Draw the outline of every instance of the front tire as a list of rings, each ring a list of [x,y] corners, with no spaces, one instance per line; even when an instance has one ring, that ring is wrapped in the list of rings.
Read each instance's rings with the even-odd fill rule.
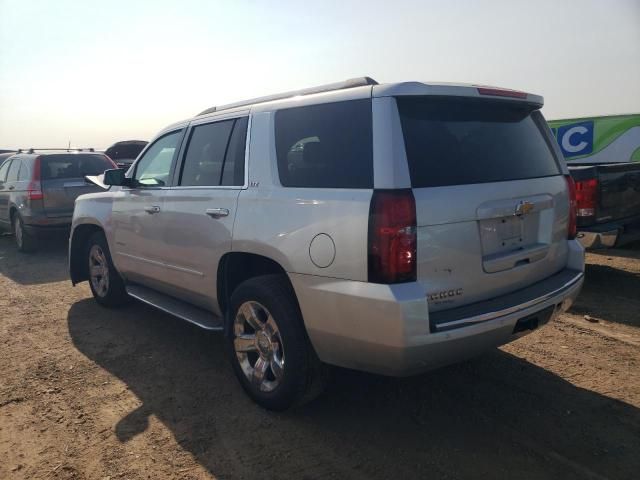
[[[126,292],[124,282],[114,267],[106,239],[102,232],[96,232],[90,238],[88,242],[85,256],[87,263],[89,283],[93,295],[96,301],[100,304],[107,307],[118,307],[127,303],[130,298]]]
[[[24,228],[24,223],[19,213],[14,213],[12,220],[12,224],[15,241],[19,252],[26,253],[33,253],[37,248],[37,239],[27,233]]]
[[[322,365],[312,348],[304,328],[302,317],[293,290],[283,275],[265,275],[248,280],[239,285],[232,294],[225,321],[225,343],[234,371],[244,390],[257,403],[267,409],[280,411],[311,401],[323,391],[326,381],[326,366]]]

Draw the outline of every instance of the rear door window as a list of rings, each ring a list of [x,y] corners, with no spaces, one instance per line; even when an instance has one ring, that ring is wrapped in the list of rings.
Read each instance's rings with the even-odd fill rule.
[[[226,120],[193,127],[185,155],[180,185],[185,186],[220,186],[225,157],[235,120]]]
[[[372,119],[370,100],[355,100],[341,102],[308,106],[280,110],[275,113],[275,131],[279,178],[284,187],[341,188],[355,188],[373,188]]]
[[[180,186],[244,186],[245,149],[248,117],[241,118],[226,120],[194,126],[191,131],[183,163]]]
[[[42,180],[55,180],[69,178],[81,178],[87,175],[98,175],[104,173],[105,170],[114,168],[113,164],[106,156],[99,154],[72,154],[66,154],[46,155],[41,157],[41,163],[40,167]]]
[[[540,112],[525,104],[469,99],[415,97],[398,97],[397,101],[401,120],[412,185],[417,188],[505,181],[559,175],[561,171],[551,147],[546,124]]]

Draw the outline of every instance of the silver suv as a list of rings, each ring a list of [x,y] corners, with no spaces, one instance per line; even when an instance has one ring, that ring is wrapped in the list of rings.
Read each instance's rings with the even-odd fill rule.
[[[532,331],[569,307],[583,283],[584,252],[575,238],[575,192],[562,157],[539,110],[543,102],[540,96],[504,89],[419,83],[380,84],[365,78],[214,108],[165,129],[149,144],[126,174],[121,170],[105,171],[106,192],[80,196],[76,202],[70,244],[70,274],[74,284],[88,279],[95,299],[104,306],[118,306],[132,297],[207,329],[224,331],[230,360],[243,388],[258,404],[271,409],[284,409],[314,397],[323,389],[328,364],[394,376],[410,375],[476,355]]]

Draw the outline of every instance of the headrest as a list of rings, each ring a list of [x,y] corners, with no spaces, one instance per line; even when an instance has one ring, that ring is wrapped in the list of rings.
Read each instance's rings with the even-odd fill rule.
[[[315,165],[320,164],[326,162],[326,158],[324,146],[321,142],[310,142],[305,144],[303,151],[303,159],[305,164],[310,165]]]

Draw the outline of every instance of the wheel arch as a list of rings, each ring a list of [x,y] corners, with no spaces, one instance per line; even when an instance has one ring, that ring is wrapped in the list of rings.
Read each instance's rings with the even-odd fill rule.
[[[225,254],[221,259],[218,266],[217,279],[217,295],[220,311],[224,314],[228,305],[229,300],[236,287],[241,283],[251,278],[263,275],[276,274],[280,274],[284,276],[289,284],[295,297],[295,292],[285,269],[276,261],[266,256],[247,252],[233,251]]]
[[[85,246],[88,240],[94,233],[99,232],[105,233],[103,228],[99,225],[88,223],[75,226],[72,231],[69,242],[69,272],[73,286],[82,281],[88,280],[88,269],[84,258]]]

